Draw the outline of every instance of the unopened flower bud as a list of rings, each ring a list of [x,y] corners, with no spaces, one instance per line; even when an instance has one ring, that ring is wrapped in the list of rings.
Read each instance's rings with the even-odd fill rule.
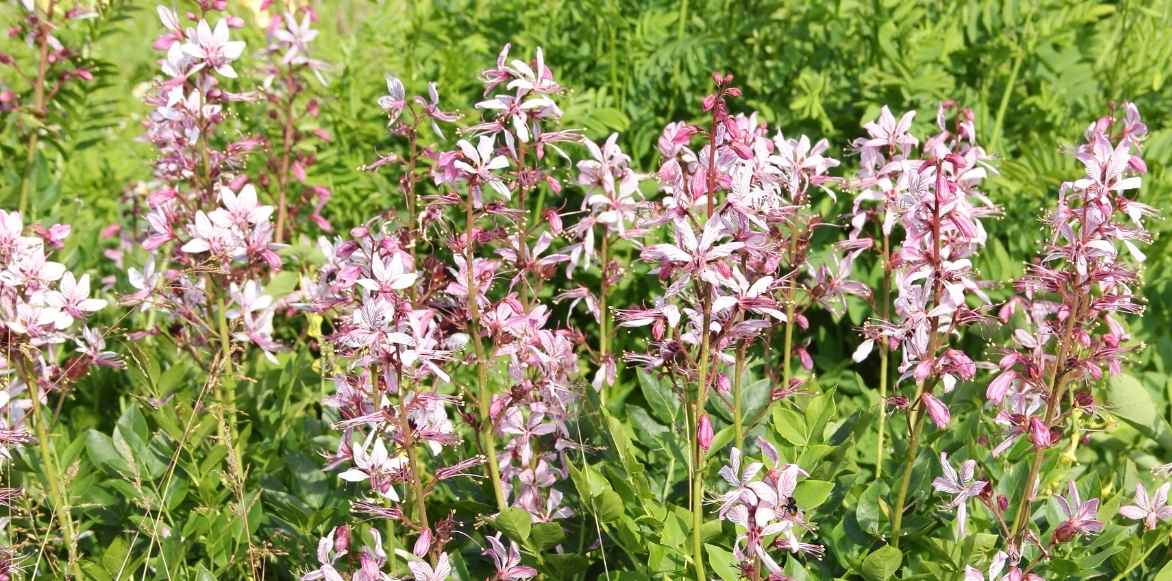
[[[341,554],[347,553],[349,548],[351,537],[350,529],[348,525],[341,525],[335,529],[334,538],[334,549],[336,553]]]
[[[413,553],[418,557],[422,558],[427,554],[431,547],[432,533],[429,528],[425,528],[419,536],[416,541],[413,548]]]
[[[702,450],[706,452],[710,449],[714,436],[713,427],[709,416],[705,414],[700,418],[697,429],[697,438],[698,444]]]
[[[930,394],[926,393],[922,395],[922,400],[927,413],[932,421],[937,427],[942,429],[946,427],[950,421],[950,413],[948,407],[942,402]]]
[[[1030,438],[1032,443],[1038,448],[1043,449],[1049,447],[1052,443],[1052,436],[1050,428],[1046,424],[1036,417],[1031,417],[1029,426],[1030,428]]]

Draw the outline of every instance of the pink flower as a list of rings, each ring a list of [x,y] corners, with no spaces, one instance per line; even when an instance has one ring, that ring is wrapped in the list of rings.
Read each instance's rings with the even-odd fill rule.
[[[387,75],[385,78],[388,94],[379,98],[378,103],[379,107],[388,115],[389,119],[388,123],[393,124],[397,121],[402,111],[406,104],[406,99],[404,86],[400,79],[392,75]]]
[[[332,581],[346,581],[334,566],[339,559],[345,556],[346,552],[345,547],[339,550],[334,538],[341,527],[336,527],[318,541],[317,554],[320,566],[317,570],[312,571],[301,577],[301,581],[315,581],[319,580]]]
[[[1100,532],[1103,528],[1103,523],[1096,518],[1099,507],[1099,499],[1093,499],[1083,502],[1080,497],[1078,490],[1074,482],[1070,481],[1068,485],[1068,493],[1066,497],[1060,496],[1056,497],[1060,509],[1067,519],[1057,527],[1054,533],[1056,541],[1060,543],[1069,541],[1078,534],[1092,534]]]
[[[714,285],[720,285],[727,276],[718,269],[714,263],[744,246],[743,242],[731,242],[716,244],[724,235],[724,227],[718,219],[708,221],[698,241],[690,225],[683,223],[676,228],[677,240],[675,244],[656,244],[643,249],[641,256],[644,260],[664,262],[680,268],[688,274],[687,278],[694,275]],[[683,285],[682,281],[675,285]]]
[[[448,555],[443,552],[439,557],[437,562],[434,568],[424,561],[419,559],[409,560],[407,563],[408,567],[412,573],[414,581],[445,581],[452,575],[452,569]]]
[[[512,540],[507,551],[501,541],[499,532],[495,536],[485,537],[491,547],[484,550],[483,554],[493,559],[496,575],[489,581],[506,581],[530,579],[538,575],[538,571],[531,567],[521,565],[521,559],[519,545]]]
[[[996,377],[987,387],[986,396],[989,401],[998,404],[1002,401],[1009,389],[1013,384],[1017,377],[1016,371],[1011,370],[1007,370]]]
[[[66,271],[59,282],[57,291],[50,291],[45,294],[44,301],[48,305],[62,310],[64,318],[68,320],[68,326],[72,324],[75,319],[86,319],[89,314],[102,309],[107,305],[107,301],[101,299],[89,298],[90,286],[90,279],[88,274],[84,274],[80,279],[76,279],[72,273]]]
[[[395,502],[399,502],[399,497],[392,484],[392,476],[405,468],[407,460],[404,456],[391,458],[381,437],[376,437],[376,432],[372,432],[363,446],[355,449],[353,455],[355,467],[342,472],[339,477],[349,482],[356,482],[369,481],[373,490],[378,493]]]
[[[255,188],[252,184],[246,184],[240,189],[239,194],[235,193],[228,187],[221,187],[220,192],[220,199],[232,222],[242,227],[259,224],[268,221],[273,211],[273,206],[259,205]]]
[[[506,157],[494,154],[494,138],[489,136],[481,136],[475,149],[467,140],[461,140],[457,143],[463,153],[464,159],[455,161],[454,166],[467,174],[476,178],[478,182],[487,183],[501,195],[507,199],[511,199],[511,193],[499,176],[495,175],[493,172],[507,168],[509,163]]]
[[[1172,506],[1167,505],[1169,490],[1172,489],[1172,483],[1165,483],[1156,490],[1154,495],[1149,496],[1145,487],[1141,484],[1137,483],[1135,491],[1135,504],[1121,507],[1119,511],[1121,515],[1132,520],[1142,520],[1146,530],[1154,530],[1159,521],[1172,521]]]
[[[196,36],[182,45],[183,52],[196,60],[201,61],[197,68],[207,67],[228,78],[236,78],[237,74],[230,63],[240,57],[245,47],[245,43],[241,41],[230,41],[229,36],[229,27],[226,19],[221,19],[217,24],[214,30],[209,26],[206,20],[200,20],[196,28]]]
[[[1050,428],[1042,420],[1037,417],[1030,417],[1029,422],[1030,439],[1036,448],[1047,448],[1053,444]]]
[[[948,454],[941,452],[940,461],[944,476],[935,478],[931,484],[937,491],[952,495],[954,498],[948,503],[948,507],[957,509],[957,539],[963,539],[966,533],[967,511],[967,501],[980,495],[987,485],[987,481],[974,480],[976,461],[971,459],[963,462],[959,472],[952,467],[948,459]]]

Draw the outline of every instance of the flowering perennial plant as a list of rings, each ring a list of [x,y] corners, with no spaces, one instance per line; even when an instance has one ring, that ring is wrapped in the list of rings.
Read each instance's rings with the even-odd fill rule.
[[[912,380],[916,388],[913,397],[896,396],[897,407],[906,410],[908,423],[907,454],[893,509],[892,544],[898,548],[904,508],[924,420],[929,418],[938,429],[948,428],[951,416],[948,406],[935,391],[938,385],[944,394],[952,392],[959,381],[973,381],[978,365],[965,351],[949,346],[964,327],[982,321],[989,300],[973,269],[973,257],[988,239],[981,221],[998,210],[977,188],[988,175],[985,151],[977,144],[972,111],[961,109],[950,131],[946,114],[955,107],[947,102],[940,107],[936,120],[938,133],[920,143],[909,131],[914,112],[905,113],[898,120],[885,108],[877,121],[864,126],[870,137],[856,140],[861,162],[851,233],[852,246],[859,249],[875,245],[863,230],[869,216],[880,223],[884,268],[894,270],[893,281],[896,293],[892,320],[872,320],[863,329],[865,339],[853,357],[857,361],[866,357],[877,342],[883,352],[899,350],[902,359],[897,368],[902,380]],[[897,225],[902,238],[897,249],[888,249]],[[863,202],[879,202],[872,212],[863,208]],[[970,295],[981,307],[970,306]],[[880,373],[886,374],[886,359]]]
[[[807,328],[806,309],[821,304],[835,309],[848,294],[869,296],[868,288],[849,279],[850,259],[833,259],[817,264],[810,259],[810,241],[819,216],[811,210],[810,192],[832,183],[826,172],[839,162],[822,155],[829,147],[825,140],[812,144],[808,137],[788,138],[779,133],[771,137],[757,115],[732,115],[728,102],[741,94],[729,75],[715,74],[715,92],[704,100],[703,109],[712,118],[707,131],[684,123],[669,124],[657,143],[664,162],[656,176],[664,196],[643,223],[646,227],[669,226],[671,242],[644,245],[640,257],[651,264],[666,288],[653,306],[618,311],[619,327],[652,327],[647,352],[626,354],[626,361],[662,374],[682,392],[686,405],[691,445],[692,559],[698,580],[705,578],[700,528],[703,522],[704,462],[716,434],[708,407],[710,393],[730,404],[736,449],[743,449],[745,434],[754,422],[745,420],[742,394],[750,348],[758,341],[767,360],[775,329],[785,327],[781,377],[773,378],[772,399],[781,399],[799,390],[804,380],[791,376],[791,354],[797,354],[806,370],[812,369],[812,358],[804,345],[794,346],[794,327]],[[740,554],[742,566],[752,570],[759,555],[752,546]],[[707,139],[697,152],[690,147],[695,135]]]
[[[102,332],[86,325],[87,319],[107,306],[106,300],[90,296],[90,274],[77,276],[62,263],[51,260],[53,251],[61,248],[72,228],[59,224],[46,228],[37,225],[27,229],[20,212],[0,210],[0,304],[3,350],[0,360],[0,374],[6,382],[0,397],[0,460],[9,464],[15,450],[35,441],[46,479],[43,484],[60,525],[62,539],[69,556],[68,566],[71,574],[78,574],[77,533],[64,484],[65,473],[53,444],[49,439],[52,411],[47,409],[50,394],[63,399],[71,385],[86,375],[94,367],[120,368],[124,365],[117,355],[107,350]],[[7,482],[1,490],[7,506],[22,492]]]
[[[764,119],[779,112],[756,85],[719,72],[691,116],[646,133],[615,59],[611,87],[570,87],[560,73],[579,74],[571,57],[505,45],[468,84],[417,63],[440,17],[412,5],[403,9],[411,52],[383,62],[352,62],[360,42],[329,45],[350,26],[329,3],[205,0],[156,7],[155,76],[133,93],[151,160],[120,199],[103,201],[123,218],[84,240],[38,189],[69,158],[56,117],[75,96],[74,81],[103,80],[113,67],[90,56],[102,33],[88,25],[129,4],[99,2],[93,11],[52,0],[21,0],[9,35],[37,70],[2,52],[0,67],[18,74],[17,91],[0,81],[0,130],[15,132],[0,148],[28,159],[9,179],[17,211],[0,210],[0,465],[0,580],[20,575],[77,578],[167,577],[387,581],[682,578],[763,581],[828,578],[1030,581],[1111,574],[1115,581],[1150,577],[1167,562],[1172,467],[1152,457],[1168,445],[1163,365],[1167,342],[1145,350],[1142,263],[1158,256],[1156,207],[1138,201],[1152,162],[1166,158],[1167,129],[1146,126],[1135,103],[1112,105],[1064,159],[1082,174],[1060,186],[1044,218],[1039,253],[1021,268],[1013,264],[998,203],[1020,208],[1005,183],[1021,170],[1002,138],[1019,59],[998,113],[945,100],[929,120],[873,103],[859,138],[844,146],[770,126]],[[837,125],[807,95],[788,108],[838,140]],[[96,238],[99,271],[69,271]],[[813,93],[821,77],[802,73],[794,86]],[[113,423],[101,413],[112,396],[121,414]],[[485,42],[478,36],[450,41],[461,50]],[[103,319],[120,288],[116,323]]]

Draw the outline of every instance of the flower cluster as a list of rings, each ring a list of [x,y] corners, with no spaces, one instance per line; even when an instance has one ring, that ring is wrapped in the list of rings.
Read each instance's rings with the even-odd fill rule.
[[[310,183],[308,172],[317,162],[316,150],[318,145],[332,141],[331,133],[313,123],[320,113],[320,104],[312,89],[311,76],[324,86],[327,64],[312,57],[310,46],[319,33],[312,27],[317,18],[317,12],[308,3],[278,14],[275,4],[269,4],[266,31],[269,43],[264,52],[266,57],[263,87],[263,98],[269,109],[266,118],[274,123],[269,132],[278,134],[269,140],[274,144],[268,149],[267,172],[259,180],[262,186],[270,191],[277,207],[275,239],[281,241],[287,239],[290,221],[304,215],[319,228],[328,233],[333,227],[322,215],[322,210],[333,194],[327,186]]]
[[[32,115],[45,116],[47,106],[72,83],[93,81],[94,77],[91,61],[85,57],[84,51],[63,42],[63,32],[68,31],[71,24],[83,22],[98,16],[94,10],[78,4],[67,10],[42,10],[32,1],[18,2],[23,10],[23,18],[18,19],[6,32],[9,37],[23,39],[27,46],[38,51],[39,64],[35,79],[29,79],[21,69],[18,61],[10,55],[0,52],[0,66],[13,68],[13,80],[19,76],[34,81],[35,85],[29,88],[31,94],[23,96],[0,82],[0,113],[25,110]]]
[[[779,133],[772,136],[756,114],[730,114],[728,102],[741,94],[729,75],[715,74],[715,92],[704,100],[703,109],[712,119],[707,131],[685,123],[668,124],[657,143],[663,162],[656,175],[663,197],[639,224],[649,232],[662,224],[670,227],[670,241],[646,244],[639,255],[666,286],[652,306],[623,309],[616,313],[619,327],[651,327],[647,351],[626,353],[624,360],[667,377],[673,385],[684,385],[693,461],[693,528],[697,535],[702,518],[703,462],[716,430],[706,408],[710,393],[726,400],[733,412],[736,448],[743,450],[745,427],[742,391],[750,347],[759,341],[767,359],[778,329],[785,328],[779,378],[770,371],[775,401],[797,392],[805,380],[795,376],[789,362],[795,355],[808,372],[814,367],[808,344],[794,342],[794,330],[808,328],[807,310],[818,305],[835,311],[848,295],[869,296],[868,288],[849,279],[852,258],[815,260],[811,253],[812,232],[822,221],[811,205],[812,189],[827,189],[834,182],[827,172],[839,162],[824,155],[829,146],[825,140],[814,143],[805,136],[790,139]],[[691,145],[697,135],[706,141],[697,151]],[[694,555],[698,574],[702,574],[702,555]]]
[[[221,17],[213,28],[204,17],[192,28],[183,28],[177,13],[161,5],[157,11],[166,31],[154,44],[167,54],[161,65],[165,78],[146,100],[154,109],[147,120],[146,137],[159,151],[154,182],[145,189],[146,230],[140,234],[141,247],[150,254],[142,269],[129,268],[129,280],[135,290],[126,302],[169,313],[185,324],[180,333],[197,344],[220,333],[214,321],[217,308],[233,324],[232,338],[241,343],[257,345],[271,360],[278,346],[272,336],[275,301],[262,290],[268,274],[282,267],[272,225],[273,207],[261,204],[255,187],[242,172],[246,154],[260,146],[259,140],[246,138],[223,145],[217,139],[217,131],[228,118],[224,108],[228,103],[252,99],[251,95],[232,93],[221,87],[221,78],[237,78],[233,63],[243,54],[244,42],[230,40],[231,17]]]
[[[84,325],[89,317],[106,306],[108,301],[90,296],[90,275],[76,276],[62,264],[51,260],[52,250],[60,248],[71,228],[65,225],[55,225],[49,228],[34,226],[27,232],[20,212],[0,210],[0,309],[3,344],[0,373],[11,378],[0,397],[4,413],[0,415],[0,458],[9,459],[12,448],[33,441],[26,425],[27,412],[35,405],[43,405],[47,393],[60,390],[85,375],[92,366],[121,367],[123,362],[114,354],[106,350],[104,337],[100,332]]]
[[[932,392],[937,381],[948,394],[960,380],[973,380],[978,365],[963,351],[949,347],[950,340],[964,327],[983,319],[982,311],[968,304],[970,295],[986,305],[990,302],[974,272],[972,258],[988,239],[981,221],[999,211],[977,188],[987,175],[986,153],[975,141],[972,111],[961,109],[952,130],[948,130],[947,113],[955,106],[945,102],[939,109],[936,120],[939,132],[925,140],[917,152],[918,139],[908,132],[915,112],[904,113],[898,121],[885,107],[877,121],[864,126],[870,136],[855,142],[861,161],[850,236],[856,249],[875,245],[863,229],[869,217],[879,221],[885,239],[899,226],[903,237],[890,259],[897,293],[892,320],[873,320],[864,327],[865,340],[853,356],[859,362],[868,355],[877,341],[887,349],[901,351],[900,379],[914,379],[918,397],[909,403],[925,413],[941,429],[950,422],[949,407]],[[862,203],[878,201],[878,210],[871,212]]]
[[[1020,321],[998,364],[998,374],[987,384],[986,399],[999,410],[995,419],[1005,435],[993,455],[1004,454],[1019,440],[1026,436],[1031,445],[1032,463],[1007,542],[1011,557],[1020,556],[1032,540],[1046,557],[1048,552],[1031,528],[1030,513],[1039,485],[1037,481],[1046,452],[1067,438],[1076,445],[1086,427],[1078,421],[1099,414],[1091,387],[1107,373],[1120,374],[1124,357],[1134,346],[1121,317],[1142,312],[1131,291],[1139,278],[1131,263],[1141,263],[1145,257],[1137,246],[1150,240],[1143,221],[1156,212],[1128,196],[1140,187],[1146,167],[1139,153],[1147,129],[1133,103],[1123,106],[1121,115],[1106,116],[1091,124],[1075,154],[1086,170],[1084,177],[1061,185],[1057,207],[1046,219],[1050,235],[1038,260],[1028,265],[1025,275],[1015,284],[1017,292],[1000,310],[1002,322]],[[1098,500],[1082,501],[1072,481],[1067,497],[1056,497],[1066,519],[1051,531],[1052,546],[1101,531]],[[1158,521],[1172,518],[1165,506],[1167,485],[1150,498],[1141,484],[1137,487],[1135,504],[1119,510],[1124,517],[1143,521],[1146,528],[1154,528]]]
[[[301,301],[308,310],[331,316],[333,330],[323,347],[332,359],[336,391],[325,404],[337,410],[342,441],[329,466],[346,468],[340,478],[365,483],[374,497],[355,503],[355,510],[395,519],[417,534],[416,547],[407,562],[415,579],[444,579],[451,573],[440,528],[455,526],[449,518],[432,526],[427,519],[426,499],[445,479],[474,475],[475,466],[485,464],[500,510],[519,506],[539,523],[572,516],[555,484],[568,478],[566,454],[577,447],[566,424],[578,399],[577,334],[550,326],[550,309],[536,300],[537,289],[569,255],[549,251],[556,233],[535,231],[523,214],[507,207],[513,201],[523,208],[526,194],[537,187],[561,188],[545,165],[544,148],[578,136],[548,130],[561,114],[552,97],[559,89],[539,52],[535,63],[507,60],[507,46],[496,69],[483,73],[489,91],[507,89],[479,105],[490,118],[468,129],[452,151],[421,146],[418,125],[427,120],[440,140],[445,135],[440,125],[460,118],[441,109],[435,84],[428,85],[429,98],[408,99],[401,81],[390,75],[380,106],[389,116],[391,133],[407,139],[409,157],[384,156],[364,169],[400,166],[404,173],[400,181],[409,214],[404,223],[376,221],[351,231],[352,239],[318,244],[327,259],[316,280],[303,280]],[[521,564],[516,544],[509,550],[491,536],[488,554],[496,564],[499,579],[528,579],[537,572]],[[478,454],[461,459],[462,441],[451,418],[453,410],[477,432]],[[431,256],[420,263],[416,257],[433,236],[444,237],[451,254],[450,266]],[[422,170],[430,173],[434,185],[452,192],[425,199],[415,196]],[[450,381],[462,368],[475,369],[476,391],[468,390]],[[463,209],[464,231],[450,234],[448,210]],[[424,448],[439,462],[455,459],[425,472]],[[477,414],[461,410],[469,398],[476,402]],[[503,360],[502,377],[489,374]],[[492,389],[496,379],[503,379],[504,390]]]
[[[763,454],[770,460],[771,466],[762,474],[765,464],[756,461],[741,466],[744,461],[741,451],[735,447],[730,450],[729,463],[718,472],[731,489],[719,496],[719,517],[736,525],[738,534],[734,547],[734,556],[740,564],[744,577],[752,579],[760,579],[761,565],[772,575],[781,575],[783,569],[770,554],[770,550],[779,550],[797,554],[808,554],[820,559],[824,552],[823,546],[800,541],[801,536],[814,530],[814,524],[809,522],[793,496],[799,477],[808,475],[796,464],[781,464],[776,450],[765,440],[759,438],[758,443]]]

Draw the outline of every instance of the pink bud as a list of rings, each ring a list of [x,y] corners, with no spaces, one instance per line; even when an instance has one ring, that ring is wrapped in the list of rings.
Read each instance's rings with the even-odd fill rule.
[[[554,193],[560,193],[562,190],[562,185],[556,178],[551,175],[546,175],[545,180],[547,184]]]
[[[709,416],[705,414],[700,419],[697,430],[697,440],[701,449],[706,452],[710,449],[714,436],[713,427]]]
[[[241,174],[232,179],[229,183],[230,189],[235,192],[239,192],[249,181],[249,177],[245,174]]]
[[[1000,403],[1003,399],[1016,378],[1016,371],[1010,370],[1001,374],[990,383],[987,388],[986,395],[987,399],[994,403]]]
[[[418,557],[422,558],[427,554],[431,547],[432,535],[431,531],[428,527],[420,534],[415,543],[413,549],[413,553]]]
[[[543,210],[543,216],[552,233],[556,235],[560,235],[563,229],[563,224],[560,216],[556,210],[550,209]]]
[[[925,359],[918,364],[913,372],[913,376],[917,383],[921,383],[931,375],[934,367],[935,361],[931,359]]]
[[[948,407],[942,402],[930,394],[924,393],[922,396],[922,400],[929,417],[936,426],[941,429],[945,428],[950,421],[950,413]]]
[[[717,376],[716,383],[716,389],[719,393],[724,394],[728,394],[731,390],[731,381],[726,374],[721,374]]]
[[[1048,426],[1037,417],[1031,417],[1029,425],[1030,427],[1030,438],[1032,443],[1038,448],[1048,448],[1052,443],[1051,432]]]
[[[345,554],[348,550],[351,538],[350,529],[348,525],[344,525],[337,527],[334,531],[334,549],[337,554]]]
[[[802,367],[808,371],[813,370],[814,363],[810,354],[804,347],[798,347],[796,351],[799,357]]]

